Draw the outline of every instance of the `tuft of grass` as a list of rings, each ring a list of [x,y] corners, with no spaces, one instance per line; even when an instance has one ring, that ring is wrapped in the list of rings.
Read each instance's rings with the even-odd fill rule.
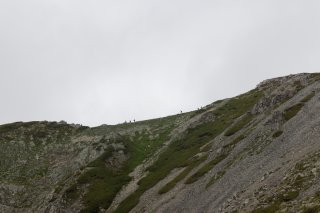
[[[299,103],[289,108],[284,111],[283,115],[286,121],[290,120],[292,118],[298,114],[301,109],[304,105],[305,104]]]
[[[287,192],[283,194],[276,196],[275,201],[271,204],[267,206],[263,207],[260,207],[252,211],[252,213],[272,213],[277,212],[280,208],[281,203],[286,202],[292,201],[292,200],[296,199],[299,195],[299,191],[292,191],[294,190]]]
[[[231,136],[238,132],[239,131],[248,124],[252,121],[253,117],[252,115],[248,115],[246,116],[242,119],[234,124],[231,128],[226,131],[224,135],[227,136]]]
[[[204,146],[200,148],[201,153],[202,152],[206,152],[210,151],[212,147],[212,143],[209,143]]]
[[[215,167],[216,165],[227,157],[227,154],[224,154],[220,155],[215,158],[208,163],[206,164],[202,167],[194,174],[187,179],[185,183],[188,184],[190,184],[196,182],[198,180],[212,169],[213,169],[214,165]]]
[[[320,211],[320,206],[318,205],[311,207],[304,207],[304,208],[302,212],[303,213],[319,213]]]
[[[320,191],[318,191],[316,192],[314,197],[318,200],[320,200]]]
[[[241,135],[236,138],[230,143],[223,146],[223,148],[231,149],[229,148],[231,148],[239,142],[245,139],[247,137],[245,135]]]
[[[298,175],[294,181],[293,184],[296,188],[299,188],[303,186],[307,178],[308,177],[303,177],[299,175]]]
[[[201,158],[195,161],[188,166],[177,176],[171,181],[161,188],[158,193],[161,194],[167,193],[169,191],[176,186],[176,184],[186,177],[193,169],[204,161],[206,160],[208,155],[206,155]]]
[[[274,203],[265,207],[260,207],[252,211],[251,213],[274,213],[280,209],[280,203]]]
[[[315,95],[315,92],[312,92],[301,100],[300,103],[297,104],[285,110],[283,114],[286,121],[290,120],[292,118],[297,115],[306,102],[307,102],[312,99]]]
[[[320,80],[320,73],[312,73],[311,76],[312,79],[313,77],[313,82],[315,82],[319,80]]]
[[[78,189],[76,184],[74,184],[70,186],[65,192],[64,197],[69,203],[73,203],[75,200],[79,198],[80,194],[79,190]]]
[[[288,202],[293,200],[299,196],[299,191],[292,191],[294,190],[290,191],[286,193],[279,196],[279,199],[284,202]]]
[[[220,179],[225,173],[224,169],[223,171],[216,172],[218,173],[212,177],[206,186],[206,188],[208,188],[215,183],[216,183],[216,181]]]
[[[315,95],[315,92],[311,92],[310,94],[305,97],[300,101],[303,103],[305,103],[312,99]]]
[[[283,133],[283,131],[279,130],[280,131],[276,131],[272,136],[274,138],[280,137]]]
[[[301,85],[301,81],[298,80],[294,82],[294,86],[295,86],[297,91],[299,91],[303,89],[304,88],[302,84]]]

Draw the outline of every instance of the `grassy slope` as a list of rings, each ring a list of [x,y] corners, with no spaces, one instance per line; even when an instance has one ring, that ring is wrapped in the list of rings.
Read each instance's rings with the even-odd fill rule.
[[[139,182],[139,189],[125,199],[119,206],[116,212],[129,212],[139,201],[140,196],[146,191],[152,187],[169,174],[172,169],[182,167],[188,166],[191,158],[195,155],[200,152],[200,147],[220,134],[228,127],[232,124],[234,120],[250,110],[253,106],[262,96],[262,92],[254,90],[232,99],[222,107],[214,111],[216,118],[213,122],[203,123],[191,129],[188,129],[186,136],[182,139],[171,143],[167,150],[161,154],[158,160],[149,169],[149,174]],[[163,192],[169,189],[167,189],[162,191]],[[173,184],[172,188],[175,184]]]
[[[175,116],[170,116],[165,118],[138,122],[134,124],[124,124],[113,126],[104,126],[88,129],[85,134],[94,135],[100,135],[109,132],[117,132],[131,129],[135,125],[136,127],[143,126],[147,126],[149,130],[137,131],[133,135],[126,133],[117,136],[111,143],[124,145],[124,149],[122,150],[129,158],[120,166],[122,167],[116,169],[106,166],[107,161],[117,150],[112,149],[111,147],[106,150],[103,155],[88,165],[89,170],[82,174],[74,185],[73,185],[66,191],[65,198],[71,202],[77,199],[83,193],[82,199],[84,207],[80,212],[98,212],[100,208],[108,209],[117,193],[121,190],[122,186],[126,185],[131,179],[129,175],[134,169],[138,165],[151,156],[162,146],[164,142],[168,140],[170,133],[175,126],[176,120],[184,115],[177,115]],[[89,186],[86,192],[82,190],[85,185]]]

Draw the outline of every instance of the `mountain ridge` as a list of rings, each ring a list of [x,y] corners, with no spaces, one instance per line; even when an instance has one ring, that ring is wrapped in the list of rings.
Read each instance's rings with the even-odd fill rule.
[[[103,125],[93,128],[61,122],[19,122],[0,126],[1,173],[0,180],[0,212],[164,212],[296,212],[319,211],[320,207],[318,173],[320,166],[320,119],[317,115],[320,110],[319,94],[320,88],[320,73],[303,73],[265,80],[253,90],[241,95],[212,103],[202,109],[162,118],[117,125]]]

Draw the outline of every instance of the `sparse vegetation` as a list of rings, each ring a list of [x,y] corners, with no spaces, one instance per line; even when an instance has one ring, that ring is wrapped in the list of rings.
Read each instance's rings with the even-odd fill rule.
[[[290,191],[281,195],[279,195],[279,199],[282,201],[287,202],[293,200],[299,196],[299,191],[293,190]]]
[[[278,194],[277,196],[267,198],[270,199],[265,202],[269,203],[268,202],[272,203],[266,206],[256,208],[252,213],[273,213],[278,211],[279,210],[282,203],[291,201],[295,199],[299,196],[299,191],[293,190],[289,191],[282,194]]]
[[[201,159],[196,160],[189,165],[178,175],[171,181],[168,183],[163,187],[159,190],[159,194],[163,194],[169,191],[173,188],[174,188],[176,184],[186,177],[194,168],[207,159],[207,155],[204,156],[200,158]]]
[[[197,171],[197,172],[187,179],[185,183],[188,184],[194,183],[195,182],[208,172],[216,165],[220,162],[227,157],[227,154],[223,154],[218,156],[206,164]]]
[[[272,136],[274,138],[280,137],[283,133],[283,131],[279,130],[275,132]]]
[[[245,135],[241,135],[237,137],[236,137],[232,142],[223,146],[223,148],[225,148],[229,149],[236,145],[237,143],[245,139],[247,137]]]
[[[309,101],[315,96],[315,92],[311,92],[310,94],[305,97],[300,101],[303,103],[305,103]]]
[[[318,191],[316,192],[314,197],[318,200],[320,201],[320,191]]]
[[[301,85],[301,81],[298,80],[294,82],[294,84],[296,88],[297,91],[299,91],[304,88],[302,84]]]
[[[320,206],[318,205],[310,207],[304,207],[303,211],[301,212],[304,213],[319,213],[320,211]]]
[[[239,131],[248,124],[252,121],[253,117],[252,115],[246,115],[244,118],[237,122],[229,129],[225,132],[225,136],[229,136],[233,135]]]
[[[222,176],[223,178],[224,173],[225,175],[225,170],[221,171],[217,172],[218,173],[214,175],[210,180],[206,186],[206,188],[208,188],[212,185],[216,183],[216,181],[218,181]]]
[[[212,147],[212,143],[209,143],[200,148],[201,153],[202,152],[206,152],[210,151]]]
[[[304,105],[304,104],[310,100],[315,96],[315,92],[312,92],[301,100],[300,103],[297,104],[292,106],[285,110],[283,114],[286,121],[290,120],[292,118],[297,115]]]
[[[311,76],[313,78],[313,82],[312,83],[317,81],[320,80],[320,73],[312,73]]]
[[[301,103],[299,103],[285,110],[283,115],[284,115],[285,120],[287,121],[291,119],[292,118],[297,115],[303,106],[303,104]]]
[[[74,184],[70,186],[65,192],[64,197],[69,203],[73,203],[76,199],[78,199],[80,195],[79,191],[77,187],[77,184]]]
[[[280,204],[278,203],[274,203],[269,205],[264,207],[260,207],[252,211],[251,213],[274,213],[280,209]]]

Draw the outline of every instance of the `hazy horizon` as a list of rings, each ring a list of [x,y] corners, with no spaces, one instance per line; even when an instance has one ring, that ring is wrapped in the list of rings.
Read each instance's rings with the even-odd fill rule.
[[[187,0],[168,1],[126,0],[114,2],[98,0],[94,1],[74,0],[66,1],[13,0],[0,2],[0,75],[0,114],[0,124],[22,121],[46,120],[51,121],[65,120],[69,123],[78,123],[91,126],[122,123],[131,120],[145,120],[194,110],[217,100],[235,96],[250,90],[263,80],[291,74],[319,72],[320,68],[320,40],[319,15],[320,2],[313,0],[306,2],[285,0],[281,1],[271,0],[212,1],[206,0],[195,1]]]

